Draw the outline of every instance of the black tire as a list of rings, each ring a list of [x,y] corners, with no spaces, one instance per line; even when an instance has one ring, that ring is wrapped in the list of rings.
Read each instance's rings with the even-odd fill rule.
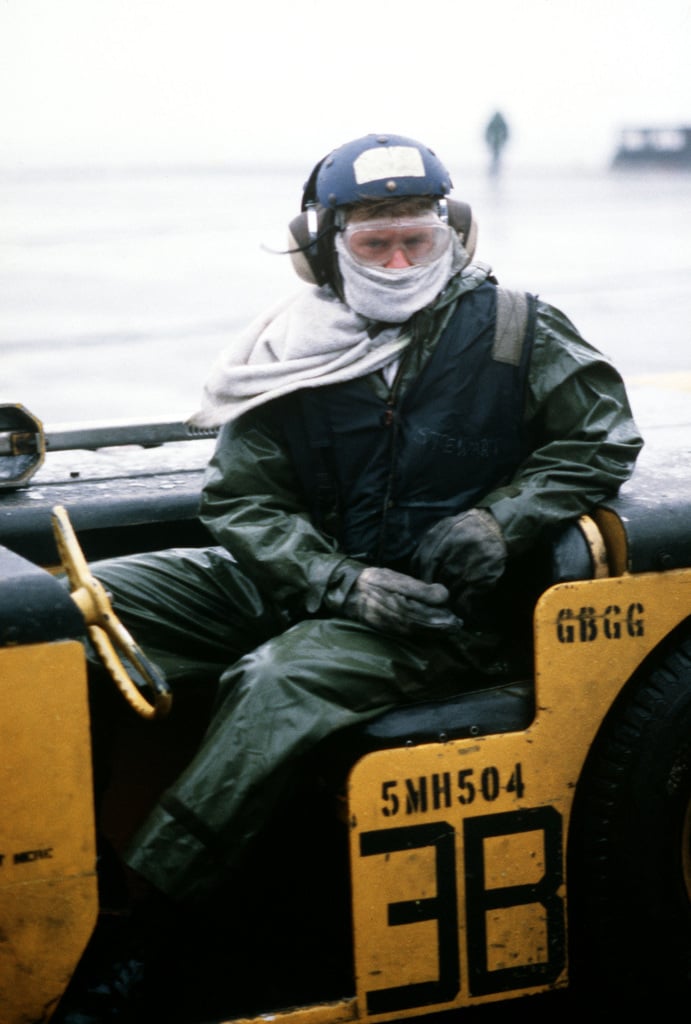
[[[605,721],[587,763],[578,790],[569,845],[569,903],[572,926],[572,973],[577,989],[610,993],[614,998],[639,999],[691,995],[691,637],[687,629],[630,682]]]

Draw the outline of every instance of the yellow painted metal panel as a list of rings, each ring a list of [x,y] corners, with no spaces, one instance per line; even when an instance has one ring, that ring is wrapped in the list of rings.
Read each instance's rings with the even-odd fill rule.
[[[359,1016],[384,1021],[498,1000],[562,986],[568,983],[566,849],[573,797],[590,745],[613,700],[645,657],[691,610],[691,571],[562,584],[543,595],[536,610],[536,716],[525,731],[372,753],[355,765],[349,781],[354,931]]]
[[[67,984],[94,927],[98,908],[89,722],[84,655],[81,643],[71,641],[0,649],[0,893],[0,1020],[5,1024],[20,1024],[47,1019]]]

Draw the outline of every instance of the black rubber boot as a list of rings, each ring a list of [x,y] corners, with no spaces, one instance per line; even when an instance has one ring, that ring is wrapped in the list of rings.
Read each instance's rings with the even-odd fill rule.
[[[181,914],[174,904],[147,884],[143,879],[129,877],[129,891],[137,893],[126,909],[116,911],[102,910],[92,937],[53,1019],[54,1024],[144,1024],[151,1024],[150,1010],[153,985],[170,973],[168,961],[181,925]]]
[[[138,1008],[143,998],[147,972],[145,951],[135,937],[129,916],[101,914],[91,940],[53,1019],[56,1024],[99,1024],[107,1022],[134,1022],[139,1019]]]

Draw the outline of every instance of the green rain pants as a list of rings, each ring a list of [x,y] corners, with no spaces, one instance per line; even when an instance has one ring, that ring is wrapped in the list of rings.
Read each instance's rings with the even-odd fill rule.
[[[217,680],[217,691],[209,726],[193,759],[158,802],[131,841],[125,858],[132,867],[171,898],[192,903],[208,900],[221,885],[291,788],[302,760],[328,737],[390,708],[453,693],[478,685],[477,659],[484,660],[473,639],[446,640],[438,634],[414,638],[391,637],[344,618],[303,620],[287,629],[282,610],[265,604],[252,582],[222,548],[174,550],[93,563],[91,570],[109,591],[116,612],[144,650],[165,674],[173,692],[193,680]],[[499,682],[496,675],[484,682]]]

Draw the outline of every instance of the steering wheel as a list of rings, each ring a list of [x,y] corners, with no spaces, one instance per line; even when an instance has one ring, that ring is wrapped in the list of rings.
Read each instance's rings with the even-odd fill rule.
[[[69,583],[71,596],[79,608],[86,622],[89,636],[103,663],[126,700],[140,716],[150,719],[163,717],[168,713],[172,704],[172,696],[168,685],[115,614],[107,593],[102,584],[92,576],[66,511],[63,506],[55,506],[52,513],[52,525],[60,559]],[[123,665],[123,657],[136,669],[153,695],[153,702],[148,701]]]

